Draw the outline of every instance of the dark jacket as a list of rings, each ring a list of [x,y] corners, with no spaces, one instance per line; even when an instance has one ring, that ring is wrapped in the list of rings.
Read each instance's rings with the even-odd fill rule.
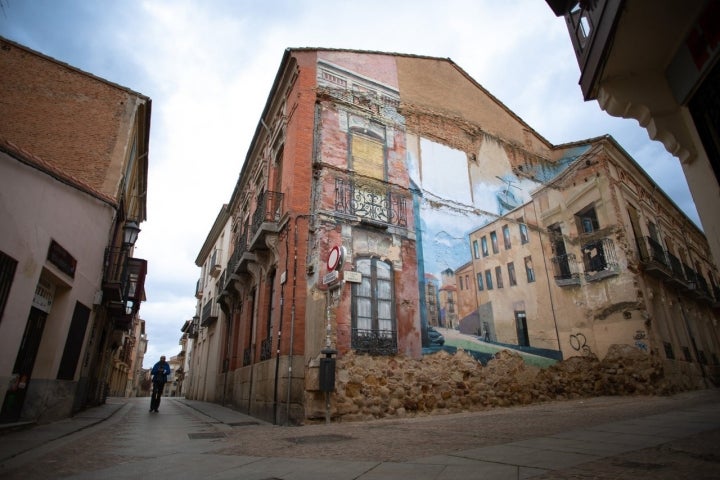
[[[154,383],[166,383],[167,379],[171,372],[169,364],[166,362],[159,361],[152,367],[151,373]]]

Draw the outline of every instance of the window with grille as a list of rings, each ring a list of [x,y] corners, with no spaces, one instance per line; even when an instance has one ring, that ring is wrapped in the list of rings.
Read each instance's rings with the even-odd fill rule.
[[[393,275],[392,266],[388,263],[376,258],[361,258],[356,261],[356,271],[361,274],[362,278],[361,282],[353,285],[353,318],[352,347],[357,350],[374,354],[391,354],[397,352],[397,333],[395,325]]]

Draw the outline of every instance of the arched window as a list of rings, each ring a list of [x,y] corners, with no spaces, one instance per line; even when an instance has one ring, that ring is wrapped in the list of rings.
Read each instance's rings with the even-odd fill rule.
[[[352,346],[357,351],[375,354],[393,354],[397,352],[397,334],[394,304],[393,272],[391,264],[376,258],[361,258],[356,261],[355,267],[357,272],[361,274],[362,281],[353,285]]]

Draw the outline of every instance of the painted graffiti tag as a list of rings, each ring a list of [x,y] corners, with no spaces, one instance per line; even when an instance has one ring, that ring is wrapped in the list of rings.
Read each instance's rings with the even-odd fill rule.
[[[569,338],[571,347],[575,350],[580,352],[584,355],[591,355],[592,353],[591,349],[587,344],[587,340],[583,333],[579,333],[577,334],[571,334]]]

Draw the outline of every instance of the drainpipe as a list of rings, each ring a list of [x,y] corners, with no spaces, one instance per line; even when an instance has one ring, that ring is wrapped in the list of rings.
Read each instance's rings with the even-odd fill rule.
[[[294,248],[291,299],[291,311],[289,347],[288,363],[286,397],[286,413],[285,424],[289,424],[289,415],[291,399],[292,371],[294,340],[294,328],[296,313],[296,289],[297,267],[297,260],[298,232],[297,222],[299,218],[305,218],[310,219],[313,215],[306,214],[294,216]]]
[[[279,371],[281,348],[282,330],[284,314],[284,290],[286,281],[281,281],[280,308],[278,327],[278,332],[275,369],[273,403],[273,424],[277,425],[278,394],[279,376]],[[286,250],[285,267],[285,274],[287,277],[287,272],[289,267],[288,263],[289,251],[289,227],[288,230],[285,241]]]
[[[547,260],[542,239],[543,230],[540,226],[539,221],[535,199],[531,198],[536,219],[536,223],[538,232],[544,266],[546,275],[546,279],[548,287],[548,291],[551,308],[558,346],[558,349],[561,355],[561,359],[564,357],[560,341],[555,308],[554,307],[554,303],[548,268],[547,267]]]

